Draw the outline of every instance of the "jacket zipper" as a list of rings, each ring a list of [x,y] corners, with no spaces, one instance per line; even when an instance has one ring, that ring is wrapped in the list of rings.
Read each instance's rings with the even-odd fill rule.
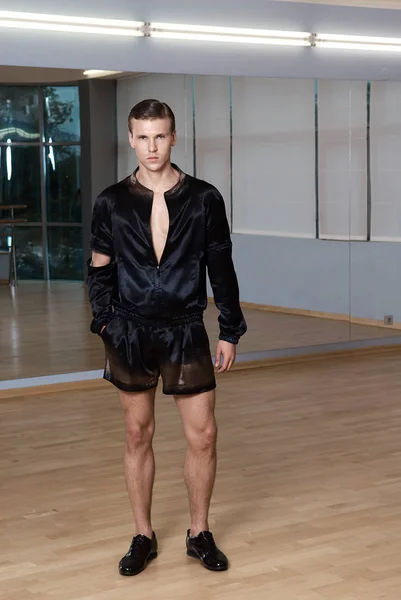
[[[162,291],[161,288],[160,269],[160,264],[157,264],[156,271],[157,269],[157,291],[158,301],[159,311],[160,313],[162,303],[161,299],[161,295]]]

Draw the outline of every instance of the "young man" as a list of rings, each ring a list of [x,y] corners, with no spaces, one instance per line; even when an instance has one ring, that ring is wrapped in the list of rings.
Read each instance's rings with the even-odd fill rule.
[[[160,375],[163,381],[163,392],[174,396],[181,415],[188,447],[185,465],[185,478],[189,499],[191,526],[186,536],[187,555],[200,560],[203,566],[216,572],[228,569],[228,560],[215,544],[208,522],[209,507],[216,473],[215,368],[219,374],[228,371],[234,363],[238,340],[246,332],[246,324],[240,307],[238,285],[231,254],[232,248],[223,198],[212,185],[187,175],[170,162],[171,149],[176,143],[175,118],[169,106],[156,100],[145,100],[134,107],[129,116],[129,141],[137,156],[139,166],[132,175],[101,193],[94,204],[91,241],[92,259],[88,261],[88,287],[93,316],[91,330],[101,336],[105,346],[106,360],[104,377],[119,389],[126,422],[125,474],[136,525],[136,532],[128,552],[118,564],[121,575],[137,575],[157,553],[157,542],[151,521],[151,507],[155,468],[153,450],[155,389]],[[209,275],[219,315],[220,332],[214,366],[211,358],[209,342],[203,323],[203,313],[207,306],[206,269]]]

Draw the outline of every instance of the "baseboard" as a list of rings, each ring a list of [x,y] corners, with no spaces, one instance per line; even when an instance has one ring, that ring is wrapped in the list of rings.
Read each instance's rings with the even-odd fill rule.
[[[80,390],[89,390],[104,389],[111,385],[102,378],[91,380],[49,384],[26,387],[8,389],[0,390],[0,400],[37,396],[41,396],[45,394],[52,394],[62,392],[68,392]]]
[[[269,368],[286,365],[293,365],[303,363],[308,363],[325,360],[341,360],[348,357],[357,357],[371,355],[391,354],[401,356],[401,340],[391,345],[379,344],[370,346],[360,342],[358,347],[344,347],[333,350],[323,350],[308,348],[308,352],[304,354],[295,352],[302,349],[285,350],[281,356],[265,357],[252,359],[252,354],[256,356],[264,353],[253,353],[247,355],[239,356],[239,360],[234,365],[231,372],[238,372],[252,369]],[[101,377],[97,379],[81,380],[50,384],[0,390],[0,401],[18,398],[25,398],[63,392],[80,391],[85,390],[89,391],[113,389],[112,385]],[[219,374],[217,380],[223,378],[230,374]]]
[[[357,325],[363,325],[373,327],[379,327],[387,330],[401,330],[401,322],[397,322],[390,325],[385,325],[383,321],[379,320],[362,318],[340,313],[331,313],[320,311],[314,311],[305,309],[293,308],[270,305],[265,305],[248,302],[241,302],[241,307],[249,309],[284,314],[317,318],[328,320],[341,321],[351,323]],[[214,304],[213,298],[208,298],[210,303]]]
[[[303,355],[288,355],[280,357],[268,358],[263,358],[259,360],[250,360],[241,364],[235,364],[231,371],[237,371],[262,368],[272,368],[278,366],[329,360],[357,357],[371,355],[392,354],[401,356],[401,341],[400,344],[390,346],[386,345],[360,348],[353,348],[329,351],[318,352],[313,352]]]
[[[340,321],[349,321],[350,318],[349,315],[338,313],[330,313],[319,311],[315,311],[304,309],[285,307],[278,306],[272,305],[265,305],[247,302],[241,302],[241,307],[256,310],[301,316],[311,317],[325,319]]]

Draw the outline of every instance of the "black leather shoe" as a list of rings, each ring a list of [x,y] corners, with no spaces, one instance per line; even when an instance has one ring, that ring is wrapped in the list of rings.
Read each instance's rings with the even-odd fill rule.
[[[228,569],[228,559],[216,546],[212,533],[208,531],[201,532],[197,537],[190,537],[190,530],[188,530],[186,539],[187,555],[192,558],[198,559],[205,568],[214,571],[224,571]]]
[[[129,550],[125,556],[121,560],[119,564],[119,571],[121,575],[128,576],[133,576],[142,572],[146,567],[148,562],[156,558],[158,553],[158,543],[154,532],[151,539],[143,535],[138,535],[133,537]]]

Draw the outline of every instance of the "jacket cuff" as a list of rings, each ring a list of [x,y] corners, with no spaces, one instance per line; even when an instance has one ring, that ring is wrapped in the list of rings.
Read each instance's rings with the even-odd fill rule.
[[[111,260],[108,264],[100,266],[94,266],[93,267],[92,262],[90,257],[87,261],[87,265],[88,275],[89,276],[97,272],[101,272],[111,270],[115,269],[114,268],[114,262]]]
[[[219,336],[219,338],[220,340],[228,342],[232,344],[237,345],[239,341],[239,337],[230,335],[222,334],[222,332]]]
[[[113,313],[110,313],[97,318],[94,318],[91,323],[90,327],[90,331],[95,334],[99,335],[101,330],[103,326],[108,324],[113,318]]]

